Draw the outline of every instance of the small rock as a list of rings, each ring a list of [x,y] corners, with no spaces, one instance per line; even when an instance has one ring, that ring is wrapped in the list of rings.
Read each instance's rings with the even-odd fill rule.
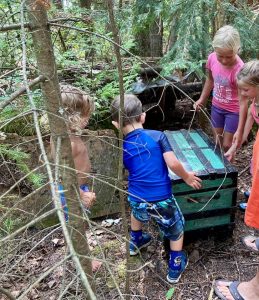
[[[194,263],[198,261],[200,257],[199,252],[197,249],[194,249],[189,256],[189,261]]]

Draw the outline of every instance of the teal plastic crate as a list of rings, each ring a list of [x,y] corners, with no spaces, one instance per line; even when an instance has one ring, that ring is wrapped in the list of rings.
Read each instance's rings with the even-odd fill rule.
[[[190,231],[208,229],[214,228],[218,226],[222,227],[234,224],[235,213],[237,192],[237,179],[238,173],[235,167],[228,162],[212,140],[201,130],[180,130],[178,131],[165,131],[166,134],[176,156],[188,171],[194,171],[202,180],[202,188],[199,190],[195,190],[190,187],[180,178],[175,174],[170,171],[170,176],[172,180],[172,187],[173,193],[184,215],[186,222],[185,231]]]

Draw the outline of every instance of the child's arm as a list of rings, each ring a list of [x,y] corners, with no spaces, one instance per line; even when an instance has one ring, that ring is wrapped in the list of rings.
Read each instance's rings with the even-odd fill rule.
[[[238,147],[237,148],[237,143],[235,143],[237,142],[233,143],[231,147],[229,149],[224,155],[227,159],[227,160],[231,162],[234,158]]]
[[[233,138],[233,142],[231,148],[223,155],[231,162],[235,156],[237,149],[240,148],[247,139],[248,135],[250,132],[252,128],[254,121],[254,119],[251,113],[251,105],[250,105],[245,121],[243,132],[242,131],[240,128],[242,128],[242,121],[244,117],[244,114],[242,114],[241,115],[241,110],[244,113],[245,109],[246,110],[247,105],[246,102],[243,101],[243,105],[245,104],[246,106],[242,106],[242,108],[240,108],[240,111],[241,124],[235,134]],[[241,139],[241,143],[240,141]]]
[[[210,95],[212,88],[213,90],[214,82],[211,71],[209,69],[207,75],[207,76],[202,92],[200,97],[194,104],[194,109],[195,109],[199,110],[201,107],[206,105],[208,98]]]
[[[240,99],[239,104],[240,102],[239,116],[239,120],[238,127],[233,137],[233,144],[237,144],[237,148],[240,148],[242,143],[242,137],[244,132],[244,128],[246,121],[247,117],[248,105],[249,99],[240,95],[239,94]]]
[[[95,193],[89,191],[89,189],[87,183],[87,174],[85,174],[90,172],[91,168],[90,162],[86,146],[84,144],[81,139],[77,138],[78,139],[71,139],[72,154],[74,161],[76,172],[77,170],[78,183],[80,187],[80,197],[85,207],[89,208],[92,206],[96,199],[96,197]]]
[[[241,144],[245,143],[247,140],[249,134],[251,130],[254,123],[254,118],[251,112],[251,105],[254,105],[252,104],[251,104],[248,110],[247,116],[244,128],[243,137],[242,135],[242,140]]]
[[[196,174],[193,172],[187,172],[184,168],[182,164],[180,162],[176,157],[172,151],[168,151],[168,152],[163,153],[163,156],[165,161],[167,165],[176,175],[180,177],[190,186],[195,189],[200,189],[202,180],[198,177],[194,175]]]

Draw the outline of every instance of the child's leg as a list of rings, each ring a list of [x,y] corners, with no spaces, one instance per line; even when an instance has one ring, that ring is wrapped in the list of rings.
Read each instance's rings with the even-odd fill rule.
[[[239,115],[238,113],[228,112],[226,110],[225,115],[224,133],[223,136],[223,146],[224,152],[226,152],[231,148],[233,140],[234,133],[236,132],[238,125],[239,119]]]
[[[230,149],[232,145],[233,137],[234,133],[226,132],[224,132],[223,139],[223,151],[226,152]]]
[[[170,251],[169,268],[168,272],[167,279],[170,283],[174,283],[178,282],[181,276],[187,265],[187,259],[186,255],[184,251],[182,251],[183,243],[184,219],[179,207],[176,201],[172,195],[172,198],[166,199],[168,200],[158,202],[152,212],[149,213],[153,216],[158,224],[165,238],[170,239]]]
[[[130,205],[132,210],[131,218],[131,222],[130,243],[130,254],[131,256],[139,254],[139,250],[149,245],[151,241],[151,237],[149,234],[145,233],[142,232],[142,222],[146,222],[149,220],[149,216],[146,210],[146,206],[141,203],[130,201]]]
[[[188,259],[186,254],[183,250],[182,252],[183,240],[183,235],[177,240],[170,240],[170,255],[169,262],[168,266],[169,266],[168,272],[167,279],[170,283],[177,283],[179,280],[182,274],[186,268],[188,264]]]
[[[170,240],[170,250],[173,251],[181,251],[183,247],[183,241],[184,237],[183,235],[176,241]]]
[[[220,148],[223,144],[223,135],[225,119],[223,110],[216,107],[212,105],[211,110],[211,121],[213,128],[213,134],[216,145],[218,145]]]
[[[133,231],[137,231],[142,230],[142,223],[136,219],[133,215],[132,213],[131,216],[131,230]]]

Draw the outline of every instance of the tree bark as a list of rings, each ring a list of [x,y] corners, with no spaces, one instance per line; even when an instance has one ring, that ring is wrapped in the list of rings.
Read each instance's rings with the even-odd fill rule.
[[[63,186],[66,191],[66,197],[69,213],[69,233],[75,252],[80,255],[79,260],[84,271],[88,275],[88,279],[93,290],[89,289],[86,299],[95,299],[93,295],[94,285],[91,264],[91,260],[81,257],[89,254],[89,248],[85,233],[86,225],[82,220],[77,218],[82,214],[80,202],[74,200],[78,198],[76,188],[78,191],[77,177],[74,168],[74,163],[71,152],[71,145],[66,126],[61,114],[62,110],[61,99],[54,54],[46,11],[44,7],[40,3],[33,0],[26,0],[28,14],[28,18],[34,46],[39,73],[47,79],[42,84],[42,90],[48,115],[51,133],[56,148],[57,150],[57,139],[61,139],[61,152],[59,156],[60,167],[59,168]]]
[[[150,51],[151,57],[162,57],[163,51],[162,39],[163,35],[163,23],[161,18],[155,20],[153,24],[152,23],[149,30],[150,46]]]
[[[143,24],[136,35],[136,39],[138,47],[137,51],[136,51],[138,55],[146,57],[161,57],[162,55],[162,44],[163,30],[163,26],[162,19],[160,18],[155,18],[147,24]],[[139,0],[137,0],[135,6],[136,4],[136,14],[135,18],[138,18],[139,13],[140,14],[147,13],[147,9],[144,5],[143,7],[143,2]],[[155,3],[152,4],[155,5]]]
[[[79,0],[79,3],[80,7],[90,9],[91,7],[92,0]]]
[[[107,0],[107,5],[109,16],[110,24],[112,31],[113,35],[113,39],[116,44],[114,44],[114,48],[116,57],[119,77],[120,100],[119,123],[121,129],[123,126],[122,117],[121,117],[124,113],[124,94],[123,75],[121,57],[119,43],[120,45],[118,30],[115,21],[113,10],[113,0]],[[126,269],[129,270],[129,238],[126,212],[125,205],[124,195],[122,191],[123,187],[123,149],[123,135],[122,130],[119,130],[119,147],[120,151],[118,161],[118,185],[120,189],[119,193],[121,210],[122,211],[123,225],[126,238]],[[125,282],[125,295],[126,293],[125,299],[128,300],[130,299],[129,275],[127,271]]]
[[[58,8],[56,9],[63,9],[63,7],[62,0],[53,0],[54,5]]]

